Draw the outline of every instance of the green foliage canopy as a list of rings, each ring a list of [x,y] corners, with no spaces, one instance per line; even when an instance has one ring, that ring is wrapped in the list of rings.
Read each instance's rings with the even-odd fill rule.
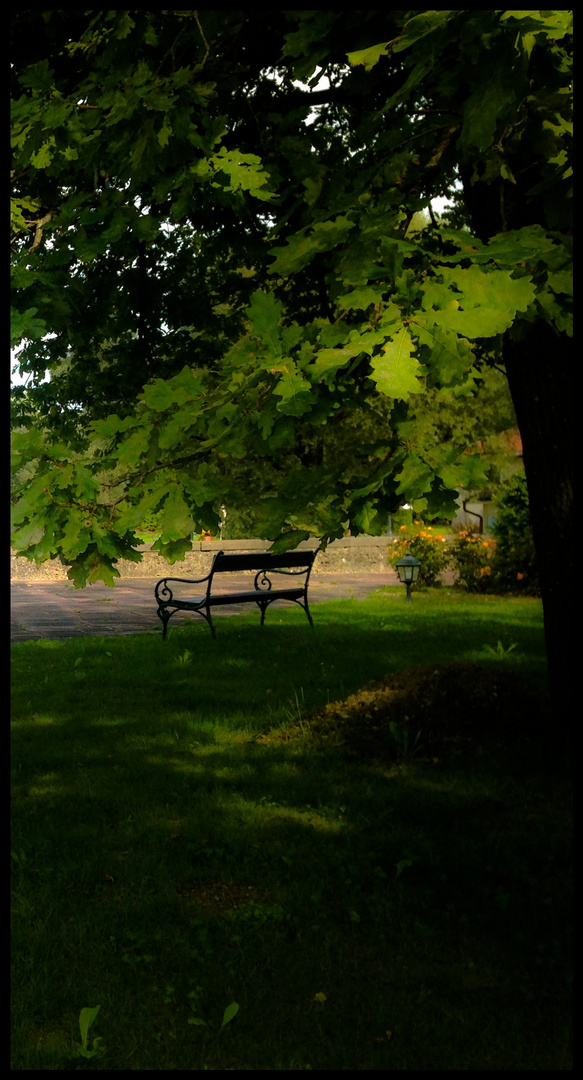
[[[152,510],[162,513],[163,531],[157,547],[171,562],[184,556],[192,529],[214,528],[224,498],[257,503],[256,530],[282,548],[316,535],[326,542],[341,535],[348,522],[353,532],[382,530],[385,515],[406,495],[418,511],[445,512],[457,487],[476,487],[484,478],[479,458],[450,443],[421,445],[413,426],[425,393],[470,392],[483,364],[535,323],[551,327],[558,341],[570,336],[571,12],[414,11],[131,12],[41,12],[41,29],[31,44],[30,11],[14,18],[13,115],[13,343],[24,343],[19,363],[32,382],[15,400],[14,468],[24,475],[32,462],[35,477],[16,490],[12,546],[32,560],[62,559],[77,587],[98,579],[113,584],[118,558],[138,558],[135,529]],[[435,196],[451,194],[456,180],[464,186],[458,213],[414,232],[410,222]],[[379,422],[373,439],[359,446],[333,437],[358,409]],[[238,485],[242,463],[254,463],[271,478],[253,492]],[[315,454],[310,449],[327,430],[338,452]],[[470,226],[477,194],[486,192],[479,230]],[[285,468],[299,446],[298,468]]]

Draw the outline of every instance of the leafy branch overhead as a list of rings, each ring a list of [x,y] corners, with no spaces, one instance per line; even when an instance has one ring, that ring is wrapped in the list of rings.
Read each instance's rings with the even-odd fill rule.
[[[439,391],[473,395],[487,362],[503,363],[504,347],[542,325],[559,341],[570,338],[572,307],[569,200],[571,183],[570,12],[131,11],[20,13],[14,17],[12,206],[13,339],[27,384],[14,390],[14,548],[33,560],[62,559],[76,585],[116,579],[119,558],[138,560],[136,529],[153,513],[162,525],[158,548],[171,562],[184,556],[193,530],[216,528],[221,504],[251,506],[257,534],[288,545],[313,535],[327,542],[345,531],[382,531],[387,514],[405,497],[430,513],[448,512],[457,486],[476,481],[476,461],[463,447],[420,445],[409,433],[423,401]],[[351,417],[375,431],[369,440],[347,437]],[[430,200],[447,194],[452,202],[447,216],[437,217]]]

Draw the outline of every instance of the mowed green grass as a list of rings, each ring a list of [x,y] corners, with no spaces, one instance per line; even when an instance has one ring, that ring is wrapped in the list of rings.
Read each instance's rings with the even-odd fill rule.
[[[314,606],[314,631],[297,608],[270,608],[263,629],[256,614],[218,618],[216,641],[204,623],[173,620],[167,642],[156,634],[23,643],[12,647],[12,1068],[17,1070],[316,1069],[570,1069],[571,966],[570,961],[570,782],[552,724],[544,747],[521,743],[510,755],[484,740],[465,754],[387,764],[347,760],[340,749],[321,749],[306,735],[291,741],[256,742],[257,736],[287,728],[318,705],[349,695],[376,677],[417,664],[463,660],[515,671],[544,695],[546,675],[541,606],[538,600],[469,596],[447,589],[419,592],[407,606],[403,589],[381,589],[365,601],[337,601]],[[103,1053],[89,1060],[75,1056],[81,1008],[102,1006],[88,1038],[101,1037]],[[239,1012],[221,1029],[225,1008],[235,1001]]]

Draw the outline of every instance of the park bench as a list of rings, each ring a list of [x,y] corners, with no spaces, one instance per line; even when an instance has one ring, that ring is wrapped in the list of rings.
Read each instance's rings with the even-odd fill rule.
[[[162,578],[155,586],[155,596],[158,606],[157,613],[163,624],[163,637],[166,637],[168,620],[178,611],[196,612],[206,620],[214,636],[216,632],[211,618],[211,609],[218,606],[251,603],[256,603],[261,610],[261,625],[263,625],[267,607],[276,600],[294,601],[304,608],[311,627],[313,623],[309,609],[307,592],[310,573],[317,551],[313,550],[296,551],[278,554],[259,552],[252,554],[227,554],[222,551],[216,552],[209,574],[202,579]],[[249,591],[216,592],[212,589],[216,583],[217,575],[242,571],[256,571],[253,589]],[[273,588],[270,575],[276,573],[305,579],[292,584]],[[206,585],[203,595],[185,596],[181,585]]]

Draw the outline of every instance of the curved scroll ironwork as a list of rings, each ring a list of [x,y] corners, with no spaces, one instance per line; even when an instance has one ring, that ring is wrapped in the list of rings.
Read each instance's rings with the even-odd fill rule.
[[[167,604],[171,603],[173,596],[173,592],[167,583],[167,579],[163,579],[156,584],[155,591],[155,596],[158,603]],[[163,588],[159,588],[162,584]]]
[[[212,574],[210,574],[205,577],[200,579],[186,579],[175,577],[171,577],[159,580],[155,587],[155,596],[158,602],[166,605],[172,602],[174,594],[168,583],[169,581],[187,584],[189,585],[200,584],[210,581]]]
[[[254,581],[254,588],[258,591],[262,591],[267,592],[273,587],[267,571],[263,569],[256,574]],[[309,568],[304,566],[297,569],[292,569],[274,568],[270,569],[269,573],[283,574],[289,576],[299,576],[306,575]]]
[[[269,591],[272,587],[272,583],[265,570],[260,570],[256,575],[254,581],[254,588],[258,591]]]

